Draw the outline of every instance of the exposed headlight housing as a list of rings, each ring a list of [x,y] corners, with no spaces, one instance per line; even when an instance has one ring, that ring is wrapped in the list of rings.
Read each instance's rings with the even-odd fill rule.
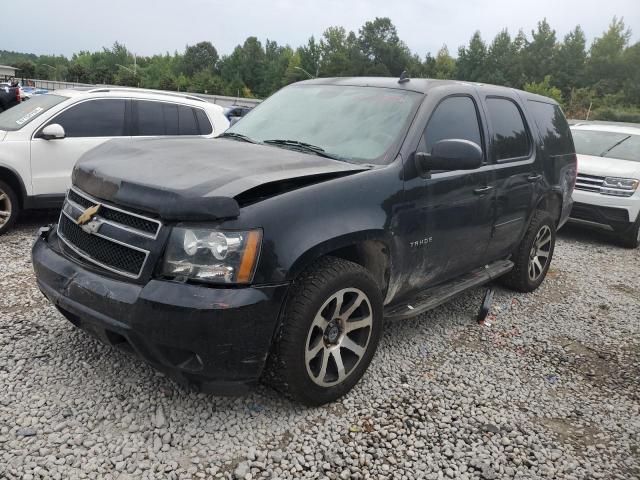
[[[632,196],[636,190],[640,182],[636,179],[632,179],[612,177],[606,177],[600,189],[600,194],[608,195],[626,197]]]
[[[260,251],[262,235],[261,230],[238,231],[227,231],[212,229],[195,229],[174,227],[170,236],[163,263],[161,275],[181,280],[194,280],[211,283],[234,284],[246,284],[252,281]]]

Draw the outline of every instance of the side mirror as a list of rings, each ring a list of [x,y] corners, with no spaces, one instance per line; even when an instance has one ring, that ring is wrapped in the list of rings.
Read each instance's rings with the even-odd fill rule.
[[[477,144],[468,140],[458,139],[445,139],[438,142],[434,145],[430,154],[425,152],[417,152],[414,156],[419,173],[424,176],[429,172],[435,170],[445,170],[449,171],[458,170],[470,170],[478,168],[482,165],[483,155],[481,147]]]
[[[61,125],[57,124],[48,124],[41,132],[41,138],[48,140],[61,139],[65,138],[65,133],[64,129]]]

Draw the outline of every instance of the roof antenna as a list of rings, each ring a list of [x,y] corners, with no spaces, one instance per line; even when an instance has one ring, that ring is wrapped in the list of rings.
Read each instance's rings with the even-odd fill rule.
[[[410,81],[410,77],[409,79],[407,72],[404,69],[398,81],[399,84],[405,83]]]

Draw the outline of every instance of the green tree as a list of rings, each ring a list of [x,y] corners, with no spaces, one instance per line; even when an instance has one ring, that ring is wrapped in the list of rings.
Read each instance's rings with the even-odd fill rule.
[[[583,86],[585,81],[586,51],[586,38],[580,26],[575,26],[577,27],[566,35],[563,42],[559,47],[556,53],[552,79],[552,83],[562,91],[564,98],[569,98],[571,90]]]
[[[456,65],[455,61],[451,56],[446,45],[444,45],[438,52],[433,64],[433,77],[440,79],[453,79],[456,75]]]
[[[362,54],[367,58],[370,64],[370,70],[375,70],[387,75],[398,76],[406,69],[411,60],[411,53],[405,43],[401,41],[397,33],[397,30],[389,18],[377,18],[371,22],[366,22],[359,32],[358,40]]]
[[[631,31],[625,27],[623,19],[618,20],[615,16],[602,37],[596,38],[591,45],[590,52],[587,64],[587,72],[589,83],[593,85],[600,95],[611,94],[620,90],[625,80],[626,69],[624,63],[624,52],[631,35]]]
[[[532,40],[527,42],[522,53],[524,62],[524,71],[526,78],[529,82],[539,82],[543,81],[544,77],[553,73],[553,69],[555,64],[556,46],[556,33],[544,18],[542,21],[538,22],[537,29],[532,32]]]
[[[541,95],[552,98],[558,102],[562,104],[562,95],[561,91],[557,88],[551,85],[551,76],[547,74],[541,82],[534,82],[526,83],[523,87],[525,91]]]
[[[470,40],[468,47],[461,46],[458,50],[458,58],[456,63],[457,67],[457,77],[462,80],[473,81],[482,81],[486,74],[487,48],[485,43],[482,39],[479,31],[476,31]]]
[[[186,75],[191,76],[202,71],[208,71],[212,73],[215,71],[218,60],[218,54],[216,49],[209,41],[204,41],[192,46],[187,46],[185,52],[183,59],[184,69]]]

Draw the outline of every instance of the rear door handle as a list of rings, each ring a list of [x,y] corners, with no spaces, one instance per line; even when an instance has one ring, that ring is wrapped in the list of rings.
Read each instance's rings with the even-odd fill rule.
[[[527,179],[528,182],[533,183],[539,181],[542,177],[542,175],[540,174],[536,174],[534,175],[530,175]]]
[[[493,186],[484,186],[486,187],[482,187],[474,189],[474,193],[480,195],[486,194],[494,188]]]

